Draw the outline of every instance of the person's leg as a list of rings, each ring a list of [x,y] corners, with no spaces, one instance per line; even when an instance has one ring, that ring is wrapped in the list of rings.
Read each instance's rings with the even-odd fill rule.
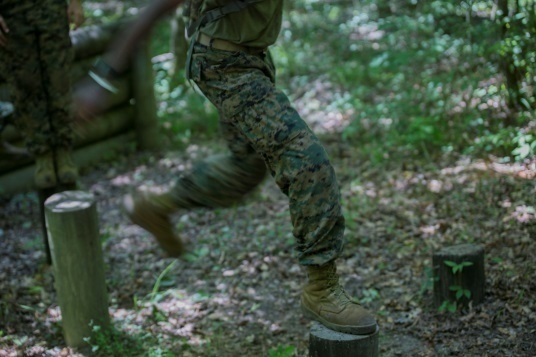
[[[55,1],[44,7],[36,20],[39,36],[39,46],[44,93],[47,100],[47,110],[52,129],[50,141],[54,148],[57,170],[57,177],[61,183],[75,183],[78,176],[77,169],[72,159],[73,134],[72,127],[72,118],[70,110],[71,102],[71,86],[70,77],[65,75],[71,71],[74,55],[69,34],[69,25],[66,13],[66,3],[61,1]]]
[[[170,220],[170,215],[180,209],[189,209],[199,207],[213,208],[230,206],[239,202],[263,180],[266,172],[264,161],[256,155],[249,145],[241,138],[232,126],[221,124],[221,132],[229,147],[229,153],[210,157],[205,160],[194,165],[193,169],[181,176],[171,190],[162,194],[138,193],[126,196],[124,202],[124,206],[128,215],[133,222],[150,232],[169,256],[179,256],[186,251]]]
[[[297,244],[296,248],[301,266],[320,265],[333,260],[339,255],[343,246],[344,222],[339,200],[339,190],[335,174],[326,152],[318,139],[291,105],[285,94],[275,88],[273,77],[273,65],[264,57],[214,50],[201,46],[196,46],[196,51],[192,61],[192,77],[209,100],[219,108],[223,122],[230,126],[262,157],[280,189],[289,197],[290,213]]]
[[[321,143],[292,106],[284,93],[276,89],[273,82],[273,68],[266,58],[238,53],[231,54],[199,47],[192,61],[192,75],[205,95],[222,111],[229,124],[234,126],[257,153],[263,157],[278,186],[289,198],[289,205],[299,262],[307,269],[309,281],[302,294],[302,308],[307,315],[338,331],[360,334],[375,333],[376,322],[373,316],[359,305],[353,302],[340,286],[334,260],[338,257],[343,248],[344,220],[341,210],[339,189],[333,168]]]
[[[46,98],[43,90],[38,45],[38,39],[35,29],[26,14],[22,12],[8,18],[10,26],[9,42],[6,47],[0,47],[0,60],[2,72],[6,74],[6,80],[10,87],[11,97],[15,110],[14,124],[21,135],[28,152],[35,157],[36,167],[34,179],[37,187],[43,188],[55,186],[57,181],[54,169],[53,156],[49,140],[52,135],[52,129],[47,115]]]

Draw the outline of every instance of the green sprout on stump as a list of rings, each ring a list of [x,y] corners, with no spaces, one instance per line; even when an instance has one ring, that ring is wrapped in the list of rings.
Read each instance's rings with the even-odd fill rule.
[[[462,272],[464,267],[471,266],[473,265],[473,262],[471,262],[465,261],[458,264],[458,263],[451,261],[445,261],[444,264],[452,268],[452,273],[455,274],[460,273]]]
[[[459,285],[451,285],[448,290],[456,292],[456,301],[453,302],[446,300],[439,306],[438,310],[441,312],[447,311],[451,312],[455,312],[458,306],[458,302],[464,295],[467,299],[471,299],[471,292],[469,289],[465,289]],[[466,261],[458,263],[451,261],[445,261],[444,264],[451,267],[453,275],[461,274],[465,266],[466,267],[471,266],[475,263]]]

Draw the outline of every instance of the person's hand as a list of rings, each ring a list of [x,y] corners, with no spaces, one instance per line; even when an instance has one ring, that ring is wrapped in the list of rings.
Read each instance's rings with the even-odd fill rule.
[[[3,17],[0,14],[0,46],[6,46],[7,42],[7,33],[9,33],[9,29]]]
[[[84,23],[85,19],[83,8],[80,0],[72,0],[69,2],[68,11],[68,15],[69,23],[74,25],[73,29],[77,29],[78,28]]]

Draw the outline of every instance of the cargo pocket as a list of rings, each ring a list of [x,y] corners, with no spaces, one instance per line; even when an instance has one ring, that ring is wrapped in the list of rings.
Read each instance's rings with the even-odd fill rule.
[[[206,66],[206,62],[204,58],[201,56],[196,55],[192,55],[187,73],[187,78],[188,80],[192,80],[197,83],[200,82],[203,76],[202,74],[203,70]]]

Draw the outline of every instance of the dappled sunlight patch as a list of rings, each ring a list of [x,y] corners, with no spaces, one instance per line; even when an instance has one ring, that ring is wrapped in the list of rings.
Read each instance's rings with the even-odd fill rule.
[[[364,184],[358,181],[355,181],[350,184],[349,191],[352,194],[364,195],[370,197],[376,197],[378,194],[378,188],[377,188],[375,183],[371,181],[364,183]]]
[[[422,226],[419,229],[423,236],[433,236],[437,233],[439,232],[440,225],[438,224],[432,224],[434,225]]]
[[[61,311],[59,306],[55,305],[49,307],[46,311],[46,315],[45,320],[47,325],[50,325],[54,323],[60,323],[61,321]]]
[[[139,227],[132,225],[125,228],[121,233],[124,236],[120,239],[114,239],[110,246],[114,251],[121,252],[142,252],[148,250],[149,247],[155,243],[148,239],[148,233]]]
[[[119,175],[115,177],[111,180],[111,184],[115,186],[129,186],[133,184],[134,183],[131,176],[131,175],[126,174],[128,175]]]
[[[427,187],[431,192],[438,193],[442,191],[448,191],[452,190],[453,186],[454,185],[450,182],[444,182],[439,180],[433,179],[427,183]]]
[[[354,109],[348,105],[349,93],[337,89],[329,79],[324,76],[315,81],[314,84],[304,89],[297,84],[298,88],[294,105],[303,118],[312,128],[317,134],[330,133],[340,133],[348,126],[354,113]]]
[[[355,31],[350,34],[349,39],[353,41],[377,41],[383,38],[385,34],[385,31],[379,29],[378,24],[373,22],[368,22],[370,23],[365,23],[354,28]],[[378,44],[373,42],[372,46],[376,49],[378,48]]]
[[[459,161],[455,164],[457,165],[441,169],[441,173],[448,175],[457,175],[462,172],[467,171],[486,171],[499,174],[508,175],[524,179],[532,179],[536,178],[536,158],[523,163],[500,163],[497,159],[485,161],[481,160],[476,160],[474,161],[468,158],[465,158]]]
[[[528,223],[532,221],[536,220],[536,208],[532,206],[522,205],[520,205],[514,208],[516,209],[505,219],[513,219],[520,223]]]

